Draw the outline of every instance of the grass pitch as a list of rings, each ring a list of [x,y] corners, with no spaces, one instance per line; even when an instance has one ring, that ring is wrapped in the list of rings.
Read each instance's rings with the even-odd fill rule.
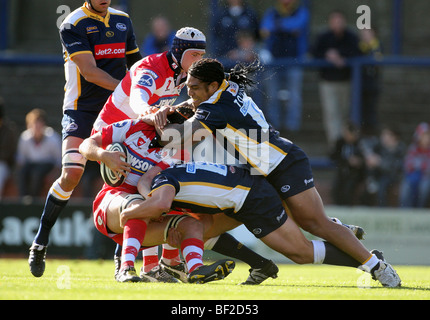
[[[199,285],[191,284],[137,283],[125,284],[116,282],[113,277],[114,267],[113,261],[59,260],[48,260],[44,277],[36,278],[31,275],[26,259],[0,259],[0,300],[7,300],[170,300],[333,300],[430,300],[430,267],[412,266],[394,266],[402,280],[402,288],[384,288],[366,274],[351,268],[310,265],[303,266],[295,265],[279,265],[278,279],[268,279],[260,286],[243,286],[237,285],[247,278],[249,265],[238,263],[234,271],[225,280]],[[140,268],[141,261],[136,267]]]

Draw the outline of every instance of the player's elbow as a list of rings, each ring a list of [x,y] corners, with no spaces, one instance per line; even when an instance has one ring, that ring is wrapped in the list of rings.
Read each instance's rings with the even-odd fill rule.
[[[171,210],[171,202],[169,201],[163,200],[159,200],[157,204],[157,212],[159,212],[161,214],[165,212],[167,212]]]

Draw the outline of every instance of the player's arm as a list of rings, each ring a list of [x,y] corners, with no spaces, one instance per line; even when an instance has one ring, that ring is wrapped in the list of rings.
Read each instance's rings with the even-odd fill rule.
[[[84,140],[79,147],[79,152],[87,159],[91,161],[95,161],[104,162],[117,176],[118,172],[125,176],[126,176],[125,171],[130,172],[130,164],[122,160],[121,157],[126,158],[126,156],[123,152],[115,151],[106,151],[102,146],[102,134],[103,133],[99,132]]]
[[[73,56],[72,60],[78,67],[80,73],[87,81],[95,84],[110,91],[114,91],[117,86],[120,82],[120,80],[114,78],[102,69],[98,68],[95,59],[91,53],[81,53]]]
[[[162,213],[170,211],[171,206],[174,198],[176,194],[176,190],[173,186],[169,184],[165,184],[156,189],[151,192],[149,197],[143,202],[137,206],[133,206],[122,211],[120,217],[120,223],[122,228],[129,219],[155,219],[161,216]]]
[[[207,128],[194,116],[181,124],[169,124],[165,126],[160,127],[155,124],[156,129],[160,137],[159,141],[160,145],[167,146],[167,147],[184,146],[185,142],[189,141],[193,144],[201,142],[201,140],[196,140],[192,139],[192,138],[196,132],[202,130],[207,134]],[[206,135],[203,133],[202,137]]]
[[[148,198],[148,195],[151,191],[151,183],[153,179],[158,173],[162,171],[162,168],[159,166],[154,166],[141,176],[138,182],[137,187],[138,191],[145,199]]]

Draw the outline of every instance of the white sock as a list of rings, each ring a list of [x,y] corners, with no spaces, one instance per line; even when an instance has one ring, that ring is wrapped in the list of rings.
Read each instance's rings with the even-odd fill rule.
[[[54,197],[60,200],[64,201],[69,200],[73,192],[73,190],[69,192],[64,191],[61,187],[57,179],[52,185],[49,191],[50,194]]]
[[[359,267],[362,270],[370,273],[371,270],[378,264],[380,260],[373,254]]]
[[[207,240],[204,244],[204,249],[207,250],[211,250],[214,246],[218,240],[220,236],[216,236],[218,237],[211,238]]]
[[[323,241],[319,240],[312,240],[313,246],[314,256],[314,260],[313,264],[322,264],[325,258],[326,252],[325,245]]]

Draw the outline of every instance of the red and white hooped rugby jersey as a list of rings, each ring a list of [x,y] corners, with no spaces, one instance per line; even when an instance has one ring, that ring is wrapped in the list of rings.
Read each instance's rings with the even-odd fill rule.
[[[94,124],[94,130],[99,131],[104,127],[110,124],[127,119],[137,119],[139,115],[144,113],[149,106],[158,107],[173,104],[180,94],[182,88],[185,86],[186,74],[181,74],[180,69],[173,60],[169,51],[163,53],[150,55],[137,62],[130,70],[109,98],[103,108]]]
[[[140,177],[156,164],[164,169],[174,164],[178,161],[167,157],[165,151],[158,147],[151,147],[151,142],[154,138],[156,134],[155,128],[142,121],[129,119],[109,125],[101,129],[102,135],[102,146],[105,150],[106,147],[114,142],[123,143],[127,148],[129,156],[128,160],[131,166],[131,171],[120,188],[128,192],[133,193],[137,193],[137,183]],[[105,184],[103,188],[112,188]]]

